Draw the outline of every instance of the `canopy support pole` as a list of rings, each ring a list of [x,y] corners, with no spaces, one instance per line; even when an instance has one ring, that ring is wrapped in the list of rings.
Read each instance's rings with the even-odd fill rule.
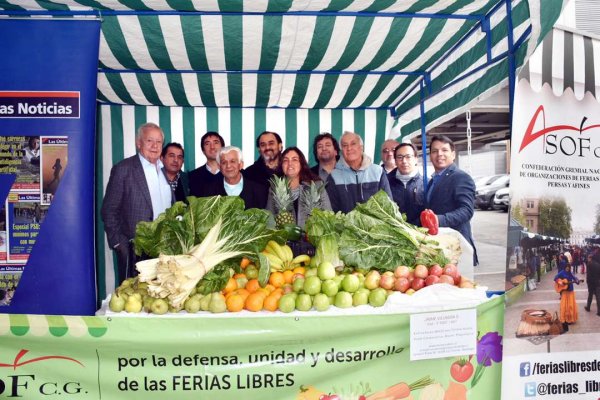
[[[515,49],[513,33],[512,8],[511,0],[506,0],[507,20],[507,24],[508,58],[508,72],[509,94],[509,116],[511,123],[512,121],[513,111],[515,90],[516,82],[516,74]],[[512,124],[511,125],[511,131],[512,129]]]
[[[420,111],[421,133],[422,154],[423,176],[423,180],[424,188],[427,188],[428,183],[427,164],[427,149],[426,132],[426,128],[425,101],[425,93],[424,80],[420,80],[420,95],[421,99],[420,104]]]

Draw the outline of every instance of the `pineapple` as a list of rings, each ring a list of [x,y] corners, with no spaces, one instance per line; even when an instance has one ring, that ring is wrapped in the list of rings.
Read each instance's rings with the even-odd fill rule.
[[[304,209],[309,210],[309,216],[314,208],[322,209],[322,193],[325,187],[325,184],[318,184],[313,181],[308,188],[304,188],[303,196],[300,197],[300,200]]]
[[[275,219],[276,227],[280,229],[287,224],[295,224],[295,219],[293,213],[292,214],[293,201],[290,184],[287,178],[274,176],[270,180],[270,189],[276,213]]]

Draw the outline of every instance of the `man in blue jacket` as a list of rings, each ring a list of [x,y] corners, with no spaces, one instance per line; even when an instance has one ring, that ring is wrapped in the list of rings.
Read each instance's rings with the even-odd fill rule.
[[[434,167],[435,171],[428,183],[426,194],[426,208],[430,209],[437,215],[440,227],[450,227],[461,233],[468,242],[473,246],[474,256],[473,260],[474,265],[478,265],[477,254],[472,236],[470,221],[474,214],[475,184],[472,178],[465,172],[459,169],[454,163],[456,155],[454,144],[450,138],[444,135],[434,135],[430,142],[430,159]]]
[[[372,163],[371,159],[364,153],[364,147],[362,139],[357,133],[345,131],[340,140],[342,156],[328,178],[326,189],[334,212],[341,211],[348,214],[359,203],[363,203],[380,190],[384,190],[392,198],[386,174],[382,167]]]
[[[400,143],[394,150],[394,157],[396,166],[387,176],[392,194],[393,199],[397,204],[401,212],[406,214],[407,222],[416,225],[420,225],[420,214],[424,208],[424,200],[423,179],[417,168],[417,151],[414,145],[410,143]]]

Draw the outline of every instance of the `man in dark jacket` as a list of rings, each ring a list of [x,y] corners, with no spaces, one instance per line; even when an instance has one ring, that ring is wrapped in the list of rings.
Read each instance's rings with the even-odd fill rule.
[[[208,196],[214,196],[218,195],[225,196],[238,196],[244,200],[246,209],[251,208],[264,208],[267,200],[261,186],[254,182],[245,178],[241,172],[243,167],[242,151],[238,148],[233,146],[228,146],[222,148],[217,156],[221,172],[223,178],[217,182],[211,183],[206,190]]]
[[[435,135],[431,138],[430,147],[430,158],[435,170],[431,180],[429,181],[426,193],[426,208],[431,210],[437,215],[440,227],[449,227],[461,233],[466,240],[473,246],[474,255],[473,259],[474,265],[478,265],[477,253],[472,235],[470,221],[474,214],[475,185],[473,179],[466,173],[453,164],[456,156],[454,144],[451,139],[444,135]]]
[[[337,140],[329,133],[325,132],[315,136],[313,143],[313,153],[318,164],[310,168],[315,175],[320,177],[323,182],[326,182],[329,175],[335,167],[337,162],[340,158],[340,149]]]
[[[244,177],[262,186],[265,200],[268,196],[269,186],[269,179],[274,175],[283,176],[280,159],[283,148],[281,137],[276,132],[264,131],[256,138],[256,145],[261,156],[249,167],[244,170]],[[265,204],[266,207],[266,199]]]
[[[342,136],[340,140],[343,158],[339,160],[335,168],[331,173],[328,179],[326,189],[334,212],[340,211],[347,213],[353,210],[358,203],[363,203],[380,190],[384,190],[392,198],[387,176],[381,166],[372,163],[371,159],[365,154],[362,138],[356,133],[346,131]]]
[[[187,178],[187,174],[181,170],[184,162],[184,150],[180,143],[172,142],[165,145],[162,151],[160,159],[163,164],[163,171],[168,182],[171,187],[173,196],[172,203],[178,201],[182,201],[186,202],[186,199],[189,194]]]
[[[598,305],[598,300],[600,297],[600,249],[595,248],[592,254],[588,255],[586,265],[586,276],[588,291],[588,296],[586,305],[584,309],[589,312],[591,308],[591,304],[594,296],[596,296],[597,314],[600,317],[600,309]]]
[[[221,148],[225,146],[224,139],[216,132],[209,131],[201,137],[200,141],[202,150],[207,160],[205,164],[189,172],[189,194],[193,196],[200,197],[208,196],[206,189],[211,183],[219,181],[223,178],[219,173],[219,166],[216,158]]]
[[[417,168],[417,149],[410,143],[402,143],[395,147],[394,156],[395,162],[397,167],[388,174],[388,179],[393,200],[397,203],[401,212],[406,214],[407,221],[415,226],[420,224],[420,214],[424,208],[424,202],[423,179]]]

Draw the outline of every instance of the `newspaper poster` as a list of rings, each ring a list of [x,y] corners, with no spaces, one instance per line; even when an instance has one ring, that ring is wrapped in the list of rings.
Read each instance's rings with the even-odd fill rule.
[[[13,297],[17,287],[23,271],[23,266],[15,265],[5,265],[0,267],[0,306],[5,306],[9,305]]]
[[[8,242],[7,246],[8,250],[7,259],[8,263],[26,263],[28,259],[48,210],[48,206],[40,204],[40,194],[10,193],[8,199],[6,217],[8,221]]]
[[[51,204],[67,166],[68,158],[68,137],[41,137],[42,145],[41,144],[42,161],[42,204],[47,205]]]
[[[12,189],[16,191],[40,192],[40,136],[0,136],[0,173],[5,174],[16,174],[17,177]]]

